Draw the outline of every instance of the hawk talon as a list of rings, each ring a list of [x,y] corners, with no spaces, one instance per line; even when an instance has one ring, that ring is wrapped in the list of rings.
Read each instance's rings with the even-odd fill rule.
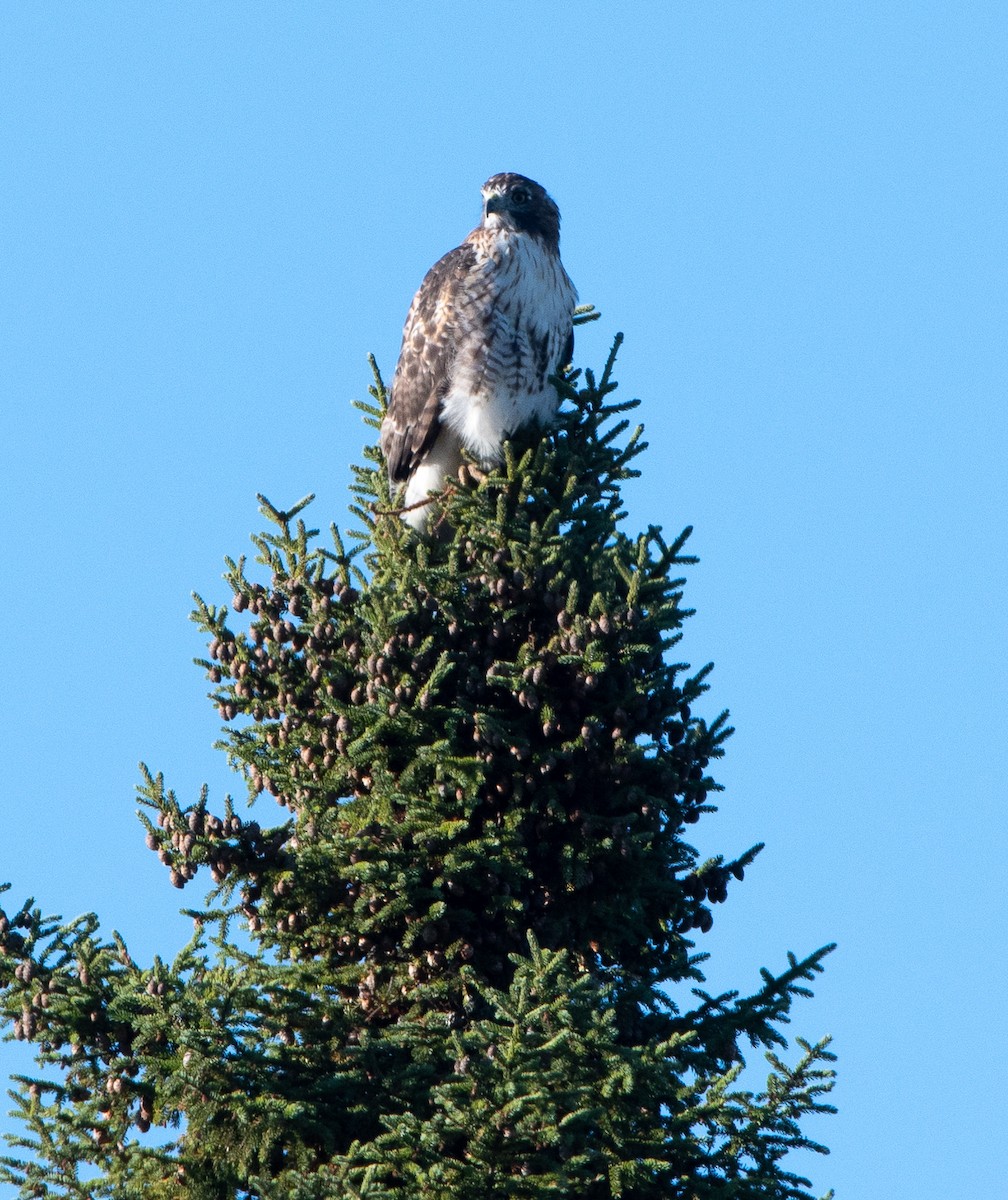
[[[488,472],[484,471],[470,463],[463,463],[458,470],[458,479],[461,486],[474,486],[478,487],[487,477]]]

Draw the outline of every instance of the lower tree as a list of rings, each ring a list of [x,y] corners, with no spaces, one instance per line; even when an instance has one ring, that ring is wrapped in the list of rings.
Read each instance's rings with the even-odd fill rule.
[[[808,1182],[786,1166],[790,1150],[818,1147],[801,1128],[807,1115],[828,1111],[832,1056],[824,1040],[784,1054],[783,1026],[831,947],[763,974],[753,993],[707,994],[697,944],[761,847],[701,861],[687,829],[714,809],[711,768],[730,732],[725,713],[709,721],[697,713],[710,674],[674,660],[682,625],[686,535],[626,534],[620,489],[645,445],[613,397],[616,342],[602,373],[557,379],[565,403],[555,427],[514,437],[501,468],[448,490],[435,527],[420,537],[397,517],[377,449],[354,472],[356,533],[322,539],[303,522],[306,500],[284,512],[260,497],[270,529],[255,538],[256,562],[227,559],[230,607],[198,602],[194,615],[210,641],[204,667],[225,725],[222,748],[247,787],[250,812],[206,796],[183,806],[160,776],[144,771],[140,792],[148,842],[179,889],[209,875],[213,888],[192,914],[197,933],[175,960],[138,965],[119,936],[103,936],[93,915],[65,925],[28,904],[0,913],[0,1002],[12,1036],[34,1043],[39,1068],[11,1092],[24,1125],[0,1171],[25,1196],[360,1198],[676,1197],[685,1200],[808,1197]],[[377,426],[386,397],[378,371],[365,418]],[[765,1082],[753,1084],[752,1048],[770,1060]]]

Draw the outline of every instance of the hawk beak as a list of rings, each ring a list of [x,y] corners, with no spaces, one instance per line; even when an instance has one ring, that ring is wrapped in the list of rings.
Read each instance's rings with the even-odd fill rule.
[[[505,211],[507,206],[505,197],[497,192],[489,196],[486,201],[485,211],[488,216],[492,213]]]

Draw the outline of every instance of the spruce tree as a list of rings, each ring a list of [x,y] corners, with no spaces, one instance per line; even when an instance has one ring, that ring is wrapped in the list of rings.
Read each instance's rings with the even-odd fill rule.
[[[555,427],[516,435],[499,470],[450,488],[435,528],[420,537],[398,519],[377,448],[354,471],[355,533],[322,538],[303,519],[310,497],[284,512],[260,497],[270,528],[255,538],[256,561],[226,559],[229,606],[197,602],[194,616],[210,642],[205,669],[224,724],[222,747],[247,789],[250,813],[226,798],[181,804],[160,775],[144,771],[140,791],[147,840],[176,887],[211,883],[190,944],[170,962],[137,965],[119,936],[104,937],[93,915],[64,925],[28,903],[0,913],[0,1003],[12,1036],[34,1042],[39,1069],[11,1092],[24,1126],[0,1172],[24,1196],[306,1200],[326,1197],[535,1200],[546,1196],[703,1199],[808,1197],[808,1182],[787,1168],[788,1151],[816,1146],[801,1129],[802,1118],[826,1110],[832,1072],[825,1039],[781,1058],[788,1015],[831,947],[763,975],[753,994],[704,992],[702,934],[760,849],[702,861],[686,837],[720,790],[709,772],[730,732],[725,712],[709,721],[697,712],[710,674],[675,660],[682,624],[686,536],[625,532],[620,488],[645,445],[612,393],[617,340],[600,376],[573,373],[556,381],[565,402]],[[386,394],[377,369],[366,421],[378,425]],[[754,1048],[770,1060],[765,1084],[743,1069]]]

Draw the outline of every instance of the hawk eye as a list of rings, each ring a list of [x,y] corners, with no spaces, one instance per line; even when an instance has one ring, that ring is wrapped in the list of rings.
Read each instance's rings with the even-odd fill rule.
[[[528,190],[523,187],[518,187],[513,190],[511,194],[511,198],[514,203],[519,206],[524,206],[530,201],[530,195]]]

